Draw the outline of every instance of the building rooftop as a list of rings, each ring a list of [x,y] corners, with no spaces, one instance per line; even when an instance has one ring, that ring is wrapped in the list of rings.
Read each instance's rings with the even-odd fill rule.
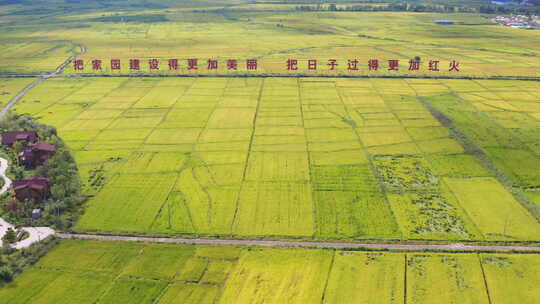
[[[9,146],[13,145],[16,141],[23,140],[28,142],[32,142],[36,141],[37,137],[37,133],[34,131],[14,131],[10,132],[5,132],[1,134],[2,136],[2,145],[6,145]]]
[[[30,188],[38,190],[42,190],[48,186],[48,179],[44,177],[29,177],[31,178],[27,178],[13,181],[14,190],[18,190],[26,188]]]
[[[34,150],[39,150],[43,151],[54,152],[55,150],[55,149],[54,145],[50,144],[48,144],[39,142],[35,144],[30,147]]]

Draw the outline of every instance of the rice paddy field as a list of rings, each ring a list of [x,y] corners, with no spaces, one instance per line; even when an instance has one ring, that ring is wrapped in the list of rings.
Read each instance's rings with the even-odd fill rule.
[[[34,80],[30,78],[0,78],[0,106],[4,106],[16,95]]]
[[[2,53],[1,57],[2,61],[0,65],[0,71],[4,73],[17,73],[48,72],[53,71],[71,55],[75,54],[79,48],[66,41],[50,41],[6,40],[2,39]]]
[[[31,89],[12,107],[11,113],[31,115],[42,123],[54,126],[75,157],[87,202],[70,233],[205,238],[353,241],[380,243],[461,243],[536,246],[540,243],[540,83],[540,31],[499,26],[490,20],[497,15],[465,13],[298,11],[297,2],[228,0],[92,1],[36,0],[0,3],[0,101],[2,107],[37,78],[8,78],[15,75],[33,76],[55,73]],[[328,249],[243,247],[76,240],[62,240],[32,266],[21,265],[14,280],[0,288],[0,303],[108,303],[280,303],[472,303],[476,304],[537,303],[540,296],[540,254],[362,251]],[[368,2],[338,0],[338,5],[378,5]],[[368,71],[369,59],[379,59],[378,71]],[[168,59],[178,59],[179,70],[169,71]],[[439,61],[439,72],[427,70],[430,60]],[[451,19],[455,24],[446,26],[434,24],[437,19]],[[3,258],[0,262],[0,282],[8,269]],[[198,59],[197,69],[187,69],[187,59]],[[257,70],[247,70],[247,59],[257,60]],[[419,61],[420,71],[409,70],[409,60]],[[399,60],[398,70],[388,70],[389,60]],[[227,69],[227,60],[237,59],[237,69]],[[451,61],[459,61],[459,71],[449,71]],[[92,60],[101,60],[101,70],[93,71]],[[139,69],[130,68],[130,59],[139,59]],[[208,70],[208,60],[217,60],[217,69]],[[308,60],[317,60],[317,70],[308,69]],[[74,55],[79,61],[57,68]],[[357,60],[358,70],[350,70],[349,60]],[[288,59],[298,61],[292,70],[287,70]],[[461,1],[430,3],[461,6]],[[120,60],[120,69],[111,69],[112,60]],[[531,77],[534,81],[496,79]],[[373,78],[347,78],[354,75],[377,76]],[[160,67],[150,70],[150,59]],[[426,75],[446,78],[412,78]]]
[[[3,18],[0,41],[4,47],[0,59],[0,73],[41,73],[53,70],[72,54],[79,53],[84,46],[85,52],[78,58],[84,61],[84,70],[75,72],[73,64],[66,69],[66,73],[122,73],[239,74],[295,74],[299,73],[339,75],[391,75],[524,76],[535,77],[540,75],[537,68],[540,63],[538,45],[540,37],[538,32],[499,26],[489,20],[496,15],[393,12],[297,12],[292,5],[271,4],[263,5],[247,5],[241,1],[228,1],[226,9],[217,4],[204,8],[170,8],[166,10],[112,10],[105,12],[81,11],[66,11],[62,14],[52,14],[45,10],[32,12],[39,17],[29,21],[27,12]],[[408,71],[408,61],[417,57],[421,60],[421,71]],[[368,59],[379,59],[381,67],[378,71],[368,71],[367,65]],[[179,59],[179,71],[168,72],[167,59]],[[440,72],[428,72],[429,60],[440,60]],[[246,70],[245,59],[258,59],[258,70]],[[198,58],[199,69],[187,71],[187,59]],[[298,59],[298,70],[288,71],[285,65],[288,59]],[[434,24],[435,19],[450,19],[456,22],[451,27]],[[399,71],[388,71],[388,60],[400,60]],[[238,59],[238,70],[228,70],[225,63],[229,59]],[[449,64],[453,59],[460,63],[460,72],[449,72]],[[129,59],[140,59],[140,70],[130,70]],[[149,70],[149,59],[159,59],[160,70]],[[219,60],[218,69],[208,71],[207,59]],[[308,70],[307,59],[318,60],[317,71]],[[348,59],[358,59],[358,70],[348,70]],[[101,70],[93,71],[91,62],[96,59],[103,61]],[[121,70],[111,70],[111,59],[120,59]],[[335,70],[330,70],[328,64],[330,59],[338,60]]]
[[[540,176],[540,151],[538,84],[528,81],[310,78],[191,78],[87,78],[51,79],[33,88],[13,109],[18,113],[28,113],[55,127],[74,153],[89,201],[75,229],[80,232],[217,235],[245,238],[262,237],[286,237],[310,239],[392,239],[427,240],[540,241],[538,188]]]
[[[62,241],[34,266],[0,290],[0,297],[8,303],[245,303],[401,303],[532,303],[539,297],[540,260],[538,255],[404,253],[343,251],[315,249],[267,249],[108,242],[92,241]]]

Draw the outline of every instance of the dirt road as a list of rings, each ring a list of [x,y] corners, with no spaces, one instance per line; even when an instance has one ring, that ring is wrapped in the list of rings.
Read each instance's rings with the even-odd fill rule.
[[[196,244],[219,245],[263,246],[270,247],[305,247],[328,248],[342,249],[347,248],[377,250],[412,251],[423,251],[428,250],[441,251],[480,252],[501,252],[540,253],[540,246],[509,246],[487,245],[466,245],[458,243],[452,244],[442,244],[438,245],[432,244],[409,244],[381,243],[338,242],[310,241],[276,241],[254,240],[216,239],[194,238],[169,238],[147,237],[116,236],[110,235],[73,234],[57,233],[56,236],[63,239],[80,239],[103,240],[114,241],[137,242],[172,243],[181,244]]]

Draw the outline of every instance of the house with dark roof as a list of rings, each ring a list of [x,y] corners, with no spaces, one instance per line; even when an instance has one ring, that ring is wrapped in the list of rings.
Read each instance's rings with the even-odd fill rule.
[[[43,163],[54,155],[55,149],[54,145],[39,142],[25,148],[23,151],[19,153],[19,161],[23,166],[28,167],[34,167]]]
[[[44,177],[32,177],[13,181],[13,188],[15,193],[15,197],[20,201],[31,200],[40,201],[44,199],[48,196],[49,192],[49,186],[48,179]]]
[[[34,131],[15,131],[11,132],[4,132],[1,134],[2,138],[2,144],[3,146],[12,147],[14,143],[18,141],[23,142],[23,144],[25,144],[34,143],[37,139],[37,133]]]

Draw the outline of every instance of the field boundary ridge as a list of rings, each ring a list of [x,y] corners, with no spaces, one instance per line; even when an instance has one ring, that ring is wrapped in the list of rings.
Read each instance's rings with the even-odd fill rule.
[[[517,253],[540,253],[540,246],[500,245],[481,245],[457,243],[441,244],[417,244],[395,243],[376,243],[321,241],[298,241],[239,239],[190,238],[129,236],[111,235],[85,234],[57,233],[56,236],[61,239],[74,239],[135,242],[169,243],[182,244],[248,246],[279,247],[293,247],[338,249],[361,250],[388,251],[402,251],[413,252],[436,251],[461,253],[466,252],[494,252]]]

